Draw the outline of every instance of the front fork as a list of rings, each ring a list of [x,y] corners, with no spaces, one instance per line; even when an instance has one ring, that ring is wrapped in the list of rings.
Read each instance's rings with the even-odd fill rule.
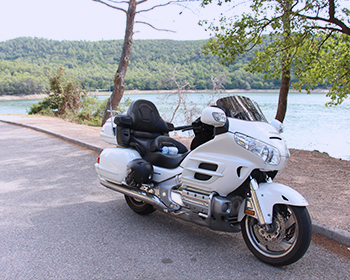
[[[250,192],[251,196],[246,198],[245,213],[245,214],[253,217],[257,219],[260,225],[265,225],[266,221],[264,217],[266,216],[266,213],[263,212],[264,210],[259,201],[258,195],[256,191],[258,190],[259,186],[256,180],[257,179],[255,179],[251,177],[250,184]],[[267,215],[271,215],[270,213]]]
[[[270,179],[265,183],[258,184],[256,180],[251,177],[249,186],[250,190],[250,196],[246,197],[240,209],[238,217],[238,221],[242,221],[245,215],[251,216],[256,219],[260,226],[266,226],[266,228],[273,224],[273,211],[274,205],[279,204],[289,205],[296,206],[307,206],[308,204],[305,198],[300,194],[296,191],[289,187],[283,184],[275,183]]]

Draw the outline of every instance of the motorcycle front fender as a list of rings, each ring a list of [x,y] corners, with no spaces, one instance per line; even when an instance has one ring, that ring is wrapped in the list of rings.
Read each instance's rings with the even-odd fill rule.
[[[257,197],[259,203],[260,209],[252,209],[256,213],[260,210],[266,224],[272,224],[273,210],[274,205],[279,204],[289,205],[296,206],[308,206],[308,202],[306,200],[303,196],[293,189],[285,185],[271,182],[272,183],[260,183],[259,187],[256,191]],[[250,198],[246,198],[241,205],[238,217],[239,221],[243,220],[245,215],[249,215],[255,217],[255,215],[251,215],[247,209],[254,207],[254,203],[250,203]]]

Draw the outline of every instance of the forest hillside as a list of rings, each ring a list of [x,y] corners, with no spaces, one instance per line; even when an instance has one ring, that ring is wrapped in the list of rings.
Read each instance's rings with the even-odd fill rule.
[[[123,41],[115,40],[91,42],[87,41],[59,41],[37,38],[21,37],[0,43],[0,95],[30,94],[48,92],[49,88],[47,71],[53,71],[62,65],[66,70],[67,74],[71,75],[79,80],[83,88],[90,91],[98,90],[109,90],[113,85],[113,77],[118,67]],[[262,74],[253,74],[245,72],[243,68],[252,58],[253,52],[240,57],[231,65],[221,65],[217,57],[202,54],[202,48],[206,41],[134,40],[129,66],[125,80],[126,90],[147,90],[172,89],[176,86],[170,81],[176,67],[176,80],[181,83],[188,82],[192,89],[200,90],[213,88],[213,79],[223,83],[226,89],[278,89],[280,84],[277,80],[265,80]]]

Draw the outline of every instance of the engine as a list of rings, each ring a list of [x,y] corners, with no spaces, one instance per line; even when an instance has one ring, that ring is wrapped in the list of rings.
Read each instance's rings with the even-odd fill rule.
[[[205,193],[189,187],[183,187],[181,195],[182,201],[186,207],[190,209],[192,213],[194,213],[199,217],[203,219],[213,216],[215,220],[218,220],[232,223],[237,222],[237,218],[239,210],[243,200],[242,196],[222,197],[213,193]]]

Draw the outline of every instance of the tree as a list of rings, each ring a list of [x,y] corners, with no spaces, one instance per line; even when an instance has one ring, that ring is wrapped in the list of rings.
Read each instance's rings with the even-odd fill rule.
[[[276,78],[281,77],[281,84],[276,118],[282,122],[285,116],[287,105],[287,99],[292,73],[300,81],[292,85],[300,90],[303,85],[309,90],[321,83],[327,83],[332,85],[332,89],[328,95],[339,104],[347,95],[349,88],[350,71],[345,69],[348,63],[339,63],[327,63],[336,53],[334,49],[330,49],[330,45],[334,45],[336,41],[341,42],[337,55],[341,59],[340,49],[344,50],[349,43],[349,39],[336,33],[348,34],[349,30],[347,25],[350,12],[347,8],[340,9],[340,4],[334,0],[325,1],[321,0],[313,1],[273,0],[251,0],[251,13],[243,13],[241,17],[229,18],[223,16],[220,20],[220,26],[210,25],[208,29],[215,33],[215,37],[210,40],[206,47],[206,51],[218,56],[226,63],[234,61],[237,56],[255,48],[255,56],[246,68],[248,71],[265,73],[265,78]],[[258,49],[267,35],[270,39],[270,43],[265,47]],[[212,0],[204,0],[203,5],[210,4]],[[349,48],[345,52],[349,58]],[[341,83],[341,92],[339,92],[339,83]],[[320,68],[324,71],[314,71]],[[336,11],[340,16],[336,18]]]
[[[120,58],[118,69],[114,77],[114,88],[110,98],[107,104],[102,122],[102,126],[110,116],[109,109],[115,110],[120,102],[122,98],[124,91],[124,84],[125,76],[127,71],[133,39],[133,31],[135,23],[140,23],[145,24],[151,27],[160,31],[171,31],[164,29],[158,29],[150,24],[145,22],[135,21],[136,14],[153,10],[153,9],[166,6],[172,3],[178,3],[185,2],[181,0],[175,1],[170,1],[163,4],[156,5],[150,8],[142,10],[137,11],[137,6],[141,5],[149,0],[142,0],[138,1],[134,0],[124,1],[119,1],[107,0],[110,2],[121,5],[122,4],[128,4],[128,9],[121,8],[100,0],[94,0],[92,1],[99,2],[117,10],[124,12],[126,15],[126,27],[121,59]]]
[[[330,90],[327,95],[332,100],[326,105],[337,105],[342,103],[344,99],[348,97],[348,93],[350,89],[350,14],[350,10],[345,7],[344,1],[327,0],[329,1],[310,1],[305,4],[304,9],[300,9],[296,14],[300,21],[304,21],[305,29],[308,33],[308,39],[299,51],[303,54],[303,62],[300,55],[295,62],[295,74],[299,81],[292,86],[300,90],[304,84],[308,92],[319,84],[327,84],[331,86]]]
[[[51,94],[49,95],[42,101],[37,104],[34,104],[30,109],[29,114],[43,114],[54,115],[59,117],[76,116],[81,106],[81,97],[86,93],[81,89],[80,84],[76,79],[65,74],[65,70],[61,65],[53,74],[49,72],[48,73]]]
[[[134,23],[135,23],[136,7],[138,3],[134,0],[129,0],[128,5],[128,9],[126,10],[119,7],[116,7],[102,1],[98,0],[92,0],[94,1],[102,3],[108,6],[123,12],[126,13],[126,27],[124,40],[121,58],[119,64],[118,69],[114,77],[114,88],[110,98],[109,97],[102,122],[101,126],[106,122],[110,115],[108,111],[111,107],[114,111],[119,104],[122,98],[124,91],[124,81],[129,61],[132,43]],[[146,1],[146,0],[139,2],[142,3]]]

